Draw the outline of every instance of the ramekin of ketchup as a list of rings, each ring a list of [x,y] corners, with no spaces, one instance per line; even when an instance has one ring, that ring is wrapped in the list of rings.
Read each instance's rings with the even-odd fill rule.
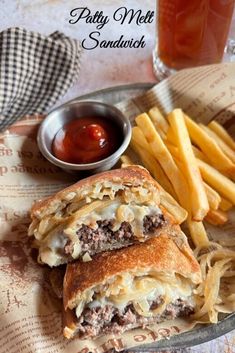
[[[121,144],[123,140],[123,135],[118,126],[114,121],[99,117],[94,116],[92,117],[88,116],[87,117],[83,117],[71,121],[63,126],[56,134],[52,144],[52,151],[56,158],[69,163],[75,163],[80,164],[93,163],[101,160],[109,156],[115,152]]]
[[[131,125],[129,119],[119,110],[115,107],[101,102],[91,101],[78,101],[76,102],[70,102],[65,104],[48,114],[41,124],[38,134],[38,146],[43,155],[52,163],[70,172],[72,171],[85,170],[94,173],[110,169],[124,152],[128,146],[131,138]]]

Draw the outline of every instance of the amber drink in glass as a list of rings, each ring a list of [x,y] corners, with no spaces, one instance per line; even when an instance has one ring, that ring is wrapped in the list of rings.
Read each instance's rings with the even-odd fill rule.
[[[163,78],[176,70],[209,64],[218,63],[222,61],[224,50],[226,43],[233,13],[235,0],[158,0],[157,5],[157,40],[156,47],[154,51],[154,67],[157,77]]]

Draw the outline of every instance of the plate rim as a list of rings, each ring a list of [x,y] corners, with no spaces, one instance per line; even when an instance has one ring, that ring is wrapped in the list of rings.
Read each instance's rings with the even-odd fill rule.
[[[147,90],[152,88],[157,82],[156,83],[152,82],[137,82],[139,83],[124,84],[113,86],[107,87],[103,89],[97,90],[90,92],[84,94],[79,96],[75,97],[68,101],[66,101],[66,104],[69,103],[79,100],[88,99],[92,98],[94,96],[104,94],[108,94],[113,92],[131,90],[141,90],[139,89]]]

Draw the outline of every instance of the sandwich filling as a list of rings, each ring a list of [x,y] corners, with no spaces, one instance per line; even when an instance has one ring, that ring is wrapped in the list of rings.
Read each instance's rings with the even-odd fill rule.
[[[81,228],[76,232],[80,241],[82,251],[87,252],[92,255],[101,251],[106,248],[118,248],[121,246],[130,244],[130,242],[134,243],[137,237],[138,239],[138,232],[135,236],[131,223],[126,221],[121,222],[119,228],[115,229],[115,218],[101,221],[97,221],[97,225],[95,229],[83,224]],[[165,223],[164,216],[156,213],[156,214],[144,216],[142,223],[143,229],[143,234],[140,236],[145,239],[154,234],[157,229],[161,228],[164,223]]]
[[[118,334],[130,329],[137,327],[144,327],[151,324],[174,319],[177,317],[187,317],[194,312],[195,305],[192,293],[192,288],[190,282],[184,278],[178,275],[173,275],[168,277],[165,275],[150,273],[140,276],[136,276],[126,273],[127,274],[117,276],[104,285],[95,287],[87,292],[84,299],[76,303],[74,310],[77,319],[75,334],[78,334],[80,338],[90,338],[109,333]]]
[[[47,235],[44,239],[39,242],[39,260],[53,266],[54,263],[61,263],[81,257],[85,256],[84,261],[90,260],[90,256],[103,251],[117,249],[130,245],[138,241],[144,241],[149,238],[156,235],[167,223],[161,209],[157,206],[152,204],[140,205],[133,203],[125,203],[122,199],[118,198],[114,200],[96,201],[79,209],[66,224],[60,224]]]
[[[138,327],[142,327],[144,328],[148,325],[168,320],[172,320],[178,317],[184,317],[194,313],[194,307],[186,300],[179,298],[175,302],[168,304],[162,314],[157,314],[151,317],[147,317],[140,315],[132,304],[128,305],[122,310],[118,309],[111,305],[107,305],[103,307],[97,307],[90,309],[89,308],[85,309],[78,321],[77,327],[80,338],[90,338],[98,336],[102,334],[120,334],[127,330],[129,330]],[[151,308],[158,308],[162,302],[162,297],[158,297],[155,301],[151,303]]]
[[[83,180],[47,199],[40,201],[33,206],[31,213],[32,220],[27,234],[35,236],[34,246],[39,249],[38,256],[38,262],[47,264],[53,267],[80,258],[84,261],[89,261],[94,254],[108,250],[124,248],[137,242],[143,242],[149,238],[157,235],[163,226],[168,224],[169,220],[158,206],[160,205],[160,194],[158,185],[144,168],[135,166],[102,173]]]

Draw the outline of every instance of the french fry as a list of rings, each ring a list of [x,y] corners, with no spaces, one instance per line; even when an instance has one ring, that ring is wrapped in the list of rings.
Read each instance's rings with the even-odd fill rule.
[[[145,137],[141,129],[137,126],[136,126],[132,128],[132,141],[133,141],[137,144],[143,148],[147,151],[153,156],[154,155],[152,150]]]
[[[220,194],[209,185],[205,182],[203,181],[210,209],[215,210],[217,210],[220,206],[221,202],[221,198]],[[167,143],[167,146],[171,153],[174,158],[175,161],[179,168],[182,170],[182,162],[180,158],[179,152],[177,147],[172,145],[172,144]],[[229,203],[229,207],[231,204],[231,206],[230,209],[232,206],[232,205],[233,204]],[[219,173],[221,175],[220,176],[224,177],[223,175]],[[228,209],[224,209],[225,212]],[[197,159],[197,164],[199,163]],[[228,179],[226,178],[226,180],[230,180]],[[230,201],[224,200],[228,202]]]
[[[158,133],[155,129],[153,124],[148,115],[144,113],[138,116],[135,120],[138,125],[142,131],[153,152],[155,157],[159,162],[166,175],[167,175],[170,181],[173,186],[182,207],[188,211],[190,208],[188,197],[188,186],[186,181],[183,175],[177,166],[172,156]]]
[[[228,146],[216,133],[206,126],[202,124],[199,124],[204,131],[208,133],[211,137],[218,145],[227,157],[234,163],[235,163],[235,151]]]
[[[211,187],[206,183],[203,180],[203,183],[205,190],[210,209],[217,210],[219,207],[221,200],[221,198],[218,192],[217,192]],[[179,151],[178,151],[177,147],[171,145],[167,147],[171,152],[173,156],[176,163],[181,170],[182,172],[183,168],[183,165],[181,160],[180,159]]]
[[[228,216],[227,215],[224,211],[218,210],[210,210],[206,216],[205,219],[207,222],[213,225],[221,225],[225,224],[228,220]]]
[[[205,182],[203,180],[203,183],[205,190],[207,198],[209,204],[209,208],[213,210],[217,210],[219,207],[221,202],[221,198],[218,192],[217,192],[210,186]],[[168,143],[167,146],[174,158],[178,166],[181,170],[182,171],[183,169],[182,162],[180,159],[178,148]]]
[[[215,121],[213,121],[208,124],[208,127],[213,131],[229,146],[234,150],[235,150],[235,142],[232,138],[227,132],[220,124]]]
[[[180,160],[182,161],[183,173],[187,176],[187,180],[189,184],[192,209],[192,216],[193,220],[200,221],[205,217],[209,210],[209,206],[205,190],[200,172],[193,152],[191,143],[188,132],[186,127],[183,113],[181,109],[175,109],[168,115],[168,119],[172,128],[173,128],[176,138],[177,145],[180,156]]]
[[[140,147],[137,143],[132,140],[131,145],[132,147],[140,157],[144,165],[150,172],[160,185],[160,197],[161,203],[175,219],[178,224],[180,224],[187,219],[187,211],[178,204],[174,190],[172,186],[162,170],[161,167],[153,156],[147,151]],[[174,197],[171,196],[174,195]]]
[[[177,198],[177,197],[173,188],[169,180],[162,169],[158,162],[147,150],[143,150],[142,146],[138,145],[138,141],[137,143],[132,137],[131,146],[136,152],[140,157],[143,164],[149,171],[160,185],[169,193],[174,197]]]
[[[135,164],[128,155],[123,155],[120,157],[121,163],[121,168],[123,168],[129,165],[133,165]]]
[[[217,192],[211,187],[207,184],[208,183],[203,182],[205,189],[209,205],[210,209],[213,210],[217,210],[220,206],[221,202],[221,198],[218,192]]]
[[[166,141],[163,141],[166,143],[167,147],[169,146],[173,148],[176,147],[177,144],[176,137],[171,126],[170,126],[168,130],[167,137]],[[195,146],[193,144],[192,147],[195,157],[199,158],[203,160],[208,163],[209,163],[209,161],[208,159],[202,151]]]
[[[219,205],[221,201],[221,198],[218,192],[217,192],[211,187],[206,183],[203,180],[203,183],[205,190],[210,209],[215,210],[219,208]],[[178,153],[175,153],[175,148],[173,151],[173,155],[176,163],[181,170],[182,172],[183,168],[182,162],[179,158],[179,157]]]
[[[176,145],[177,144],[176,137],[173,130],[171,126],[170,126],[167,133],[166,138],[167,136],[167,141],[173,145]]]
[[[226,199],[222,197],[221,196],[221,201],[219,205],[219,207],[221,210],[226,212],[226,211],[230,210],[233,206],[231,202]]]
[[[167,140],[163,142],[165,142],[169,150],[171,151],[171,147],[172,148],[176,147],[177,141],[176,143],[176,138],[174,134],[173,130],[170,126],[167,135]],[[207,163],[210,163],[209,159],[207,157],[200,149],[193,145],[192,144],[192,148],[195,156],[196,157],[202,160]]]
[[[164,117],[160,111],[157,107],[153,107],[153,108],[149,110],[148,114],[156,129],[159,133],[162,138],[165,139],[169,126],[168,122],[167,121]]]
[[[132,146],[134,150],[138,153],[144,165],[150,172],[154,177],[162,186],[164,189],[176,198],[178,198],[177,197],[173,188],[169,180],[164,172],[161,167],[159,163],[156,159],[153,154],[153,152],[144,135],[140,128],[137,126],[132,128],[132,133],[131,146]]]
[[[171,143],[167,141],[165,142],[167,147],[171,154],[174,158],[175,159],[176,159],[180,161],[179,149],[178,148],[176,145],[174,145]]]
[[[232,181],[215,169],[215,168],[204,162],[199,159],[197,159],[198,165],[202,176],[205,181],[229,201],[234,205],[235,203],[235,185]]]
[[[167,192],[161,187],[160,190],[160,200],[162,205],[174,218],[178,224],[180,224],[184,222],[187,218],[188,214],[186,210],[180,206],[176,200]]]
[[[207,246],[209,244],[209,240],[205,229],[203,223],[204,222],[198,222],[194,221],[189,218],[187,219],[187,223],[190,233],[191,237],[195,246],[198,247],[198,246],[201,247]]]
[[[223,152],[217,144],[202,128],[186,115],[184,115],[187,128],[189,132],[190,137],[194,143],[196,143],[214,166],[227,175],[235,176],[235,164],[231,162],[231,161]]]
[[[209,159],[206,156],[202,151],[195,146],[192,146],[195,157],[196,157],[207,163],[210,163]]]

